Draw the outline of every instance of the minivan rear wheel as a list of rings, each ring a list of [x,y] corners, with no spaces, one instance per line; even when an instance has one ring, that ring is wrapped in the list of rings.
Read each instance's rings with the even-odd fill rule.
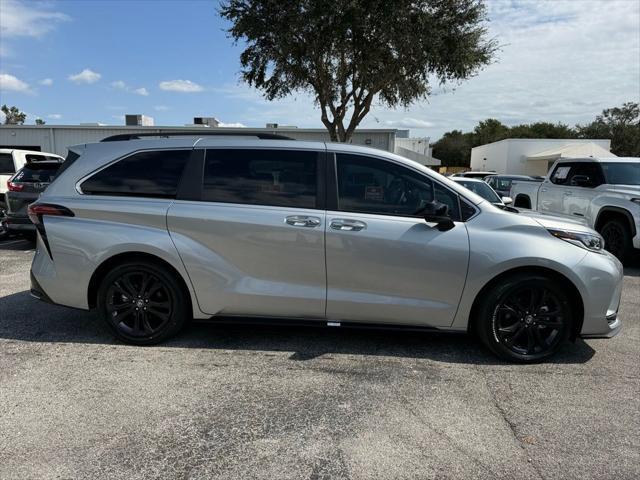
[[[535,274],[517,274],[502,280],[489,291],[479,307],[476,322],[477,334],[487,347],[500,357],[506,360],[527,363],[538,362],[553,355],[569,337],[573,321],[571,297],[564,286],[553,278],[545,275]]]
[[[152,262],[124,263],[110,271],[101,282],[97,295],[97,306],[103,318],[117,337],[128,343],[139,345],[148,345],[158,343],[176,334],[188,321],[190,312],[187,294],[172,273]]]

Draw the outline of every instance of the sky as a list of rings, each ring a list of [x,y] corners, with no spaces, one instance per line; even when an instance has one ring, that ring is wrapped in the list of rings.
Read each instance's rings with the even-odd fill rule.
[[[322,128],[319,111],[309,94],[302,92],[279,101],[267,102],[258,91],[241,82],[239,57],[243,45],[235,45],[225,30],[230,26],[217,13],[218,0],[0,0],[0,104],[16,105],[28,114],[27,124],[41,116],[48,124],[74,124],[92,122],[123,125],[125,112],[153,116],[156,125],[182,125],[191,123],[194,116],[214,116],[228,126],[262,127],[267,123]],[[433,85],[433,95],[407,108],[387,109],[376,103],[360,127],[410,129],[412,136],[427,136],[434,140],[450,129],[469,131],[481,120],[494,117],[508,125],[538,121],[562,122],[570,125],[589,122],[604,109],[630,101],[640,102],[640,0],[487,0],[489,35],[502,46],[494,62],[471,79],[457,85]]]

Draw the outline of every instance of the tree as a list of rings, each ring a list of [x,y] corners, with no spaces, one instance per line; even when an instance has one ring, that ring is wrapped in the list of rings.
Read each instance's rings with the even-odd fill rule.
[[[4,113],[5,117],[4,124],[11,125],[21,125],[26,121],[26,115],[23,111],[22,113],[16,106],[8,107],[5,103],[0,109]]]
[[[442,138],[432,145],[432,153],[434,157],[441,160],[443,166],[469,166],[471,150],[473,146],[474,137],[473,133],[464,133],[458,130],[445,133]]]
[[[45,125],[46,122],[41,118],[36,118],[35,120],[35,124],[38,125]]]
[[[567,125],[560,123],[555,124],[548,122],[537,122],[532,124],[523,124],[510,127],[508,137],[511,138],[531,138],[562,139],[567,139],[576,138],[576,131]]]
[[[640,107],[638,103],[628,102],[621,107],[606,109],[591,123],[583,126],[579,125],[576,126],[577,134],[579,138],[606,138],[611,139],[611,152],[618,156],[632,156],[636,157],[640,156]]]
[[[509,128],[497,120],[491,118],[484,121],[480,121],[478,125],[474,128],[474,132],[473,146],[476,146],[501,140],[508,137],[509,133]]]
[[[326,0],[225,0],[221,5],[219,14],[233,23],[228,32],[235,41],[245,41],[246,46],[240,57],[242,79],[263,92],[268,100],[284,97],[296,91],[311,92],[320,108],[322,121],[329,133],[332,141],[348,142],[355,129],[369,112],[375,100],[388,107],[406,106],[429,96],[432,82],[459,82],[472,76],[491,61],[497,49],[496,40],[488,39],[485,26],[486,10],[483,0],[357,0],[344,1]]]

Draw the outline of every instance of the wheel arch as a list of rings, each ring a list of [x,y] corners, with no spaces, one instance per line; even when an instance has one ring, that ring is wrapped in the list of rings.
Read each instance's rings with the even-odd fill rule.
[[[188,298],[190,303],[189,307],[193,313],[194,308],[192,296],[186,281],[177,269],[167,261],[153,254],[135,251],[137,252],[127,252],[114,255],[104,260],[93,273],[90,280],[87,292],[87,299],[89,308],[95,308],[97,304],[97,296],[98,290],[103,279],[111,270],[117,266],[127,262],[138,261],[145,261],[153,263],[168,270],[177,280],[180,284]]]
[[[567,286],[573,305],[577,312],[570,337],[573,341],[581,333],[584,317],[584,303],[581,295],[578,289],[570,279],[558,271],[548,268],[537,266],[524,266],[510,269],[500,273],[487,282],[480,290],[474,299],[469,315],[468,328],[468,332],[472,332],[477,320],[477,312],[484,297],[487,291],[504,279],[512,275],[525,273],[546,275]]]
[[[622,219],[630,229],[632,239],[637,234],[635,225],[632,214],[627,210],[621,207],[611,206],[606,206],[599,209],[594,225],[594,229],[599,232],[605,223],[613,219]]]
[[[513,199],[514,201],[514,207],[517,207],[531,209],[532,207],[530,195],[521,193],[516,195],[517,196]]]

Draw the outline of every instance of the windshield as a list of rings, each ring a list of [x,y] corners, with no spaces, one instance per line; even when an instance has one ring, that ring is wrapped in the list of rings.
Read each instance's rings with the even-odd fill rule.
[[[35,183],[44,182],[48,183],[52,182],[60,166],[60,163],[31,163],[26,166],[16,174],[12,181],[15,182],[31,182]]]
[[[640,185],[640,162],[636,163],[632,163],[602,162],[601,164],[606,180],[606,184],[633,185]]]
[[[491,187],[487,184],[483,182],[471,181],[457,180],[457,182],[478,195],[492,203],[502,203],[501,199]]]

